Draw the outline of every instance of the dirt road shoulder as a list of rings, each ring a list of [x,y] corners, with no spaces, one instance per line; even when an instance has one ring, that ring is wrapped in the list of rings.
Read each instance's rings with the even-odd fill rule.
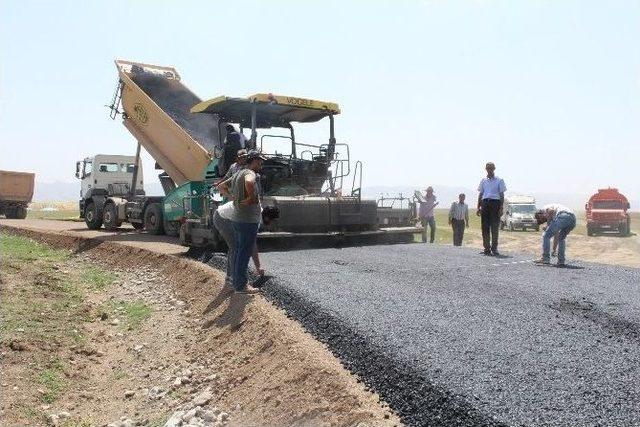
[[[3,418],[23,424],[42,425],[43,420],[60,425],[72,421],[77,425],[102,425],[126,422],[159,425],[178,413],[181,417],[201,403],[200,416],[215,414],[217,425],[229,422],[234,425],[397,425],[400,421],[330,354],[326,348],[302,330],[301,326],[262,298],[228,296],[222,290],[221,273],[194,261],[111,242],[97,242],[73,236],[3,227],[4,232],[31,238],[61,250],[39,244],[37,252],[24,243],[26,257],[4,257],[2,274],[3,301],[13,299],[15,310],[3,303],[2,360],[6,370],[3,397]],[[23,237],[10,237],[2,240],[10,243]],[[196,401],[204,395],[206,403]]]

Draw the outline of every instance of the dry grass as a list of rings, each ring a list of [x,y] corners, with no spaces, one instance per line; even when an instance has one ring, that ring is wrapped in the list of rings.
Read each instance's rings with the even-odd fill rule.
[[[32,219],[44,219],[67,220],[76,220],[80,222],[78,206],[78,202],[60,201],[53,201],[49,202],[34,202],[30,204],[27,218]],[[52,208],[56,210],[47,210]]]
[[[584,211],[577,211],[577,226],[568,238],[568,258],[623,266],[640,267],[640,212],[631,212],[631,221],[632,237],[620,237],[614,234],[591,237],[587,236]],[[500,233],[500,247],[502,251],[528,252],[535,256],[541,255],[541,233],[532,231],[518,231],[510,232],[505,230]],[[452,245],[452,229],[447,223],[448,209],[436,209],[435,214],[437,227],[436,243]],[[470,227],[465,231],[464,245],[481,249],[482,245],[480,218],[475,215],[475,209],[470,209]],[[420,236],[416,236],[416,241],[420,240]]]

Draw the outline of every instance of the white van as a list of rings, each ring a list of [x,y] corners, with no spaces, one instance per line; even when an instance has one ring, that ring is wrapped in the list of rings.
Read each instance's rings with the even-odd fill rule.
[[[501,218],[501,229],[507,229],[511,231],[518,229],[525,231],[528,229],[539,231],[539,226],[534,216],[537,210],[535,203],[535,198],[532,196],[517,195],[515,196],[510,196],[505,199],[503,214]]]

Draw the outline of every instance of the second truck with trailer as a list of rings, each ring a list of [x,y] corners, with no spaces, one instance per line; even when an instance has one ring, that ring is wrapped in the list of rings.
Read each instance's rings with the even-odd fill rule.
[[[27,208],[33,197],[34,192],[35,174],[26,172],[10,171],[0,170],[0,215],[4,215],[9,219],[25,219],[27,215]]]

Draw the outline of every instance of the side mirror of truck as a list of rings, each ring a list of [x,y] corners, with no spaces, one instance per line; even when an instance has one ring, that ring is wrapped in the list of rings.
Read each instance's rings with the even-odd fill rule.
[[[586,203],[584,207],[586,211],[587,209],[588,211],[588,203]]]
[[[76,162],[76,170],[75,174],[76,178],[80,179],[80,162],[78,162],[80,161]]]
[[[631,203],[627,202],[626,207],[627,210],[631,209],[630,208],[630,204]]]

